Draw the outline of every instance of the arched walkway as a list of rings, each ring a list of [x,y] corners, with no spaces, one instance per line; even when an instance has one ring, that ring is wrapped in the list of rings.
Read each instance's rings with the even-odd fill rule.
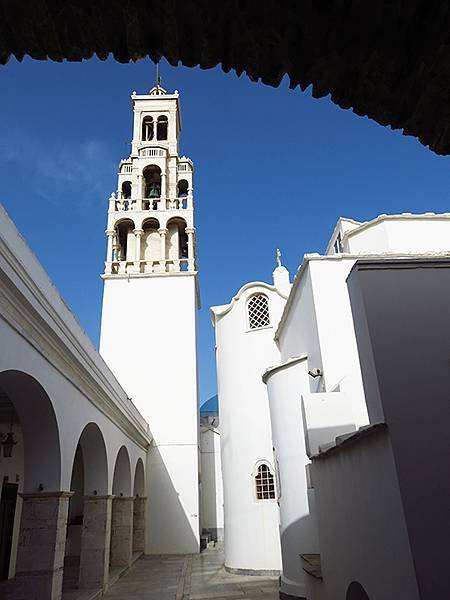
[[[107,584],[109,575],[109,549],[112,496],[108,496],[108,468],[106,448],[103,436],[97,424],[89,422],[82,431],[75,454],[72,473],[71,490],[74,495],[70,498],[68,529],[64,575],[64,588],[68,589],[76,587],[92,589],[102,588]]]
[[[113,494],[111,528],[110,557],[110,566],[112,570],[121,570],[130,566],[132,561],[133,543],[133,520],[134,498],[131,494],[132,490],[131,467],[129,455],[128,451],[124,445],[119,450],[116,458],[113,479],[113,483],[112,490]]]
[[[146,506],[145,483],[145,477],[143,461],[140,457],[136,464],[134,476],[134,484],[133,488],[134,498],[133,525],[133,553],[143,553],[145,550],[145,512]]]
[[[2,577],[6,578],[13,573],[19,578],[26,598],[50,597],[49,590],[53,590],[55,598],[61,593],[65,540],[65,533],[70,493],[61,490],[61,452],[58,426],[51,399],[38,381],[27,373],[15,370],[0,372],[0,393],[2,410],[0,414],[1,430],[5,425],[4,420],[9,421],[10,445],[8,450],[3,446],[3,460],[0,467],[2,486],[2,501],[8,498],[9,509],[6,523],[1,524],[8,529],[9,536],[2,550]],[[45,536],[42,535],[42,523],[45,519]],[[11,473],[4,472],[12,469]]]

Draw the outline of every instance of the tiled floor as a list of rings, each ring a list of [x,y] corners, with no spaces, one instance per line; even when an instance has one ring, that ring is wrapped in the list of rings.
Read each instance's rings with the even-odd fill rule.
[[[145,556],[140,558],[125,576],[116,583],[105,596],[105,600],[268,600],[278,600],[278,583],[277,578],[233,575],[226,573],[223,567],[223,553],[217,549],[207,549],[199,555],[177,556]]]

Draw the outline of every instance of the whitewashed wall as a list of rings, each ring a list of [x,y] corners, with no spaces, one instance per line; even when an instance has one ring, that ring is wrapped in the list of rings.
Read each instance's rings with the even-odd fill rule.
[[[248,571],[279,571],[281,567],[278,506],[276,500],[257,501],[255,493],[254,476],[259,461],[266,461],[274,469],[269,407],[265,387],[261,378],[268,365],[279,363],[279,352],[273,338],[285,301],[285,296],[272,286],[261,283],[251,283],[243,287],[228,305],[213,308],[212,313],[216,331],[217,363],[222,463],[224,492],[225,562],[227,568]],[[247,301],[254,293],[262,293],[268,296],[271,324],[267,328],[250,330],[247,318]]]
[[[105,280],[103,301],[100,352],[138,408],[150,424],[154,442],[148,457],[147,553],[192,553],[199,551],[198,432],[196,337],[197,292],[195,274],[178,274],[174,276],[168,275],[128,278],[113,277]]]

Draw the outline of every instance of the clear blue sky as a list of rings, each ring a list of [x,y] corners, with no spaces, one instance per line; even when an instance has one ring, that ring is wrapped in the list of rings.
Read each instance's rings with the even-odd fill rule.
[[[199,318],[200,402],[216,392],[213,331],[209,319],[210,305],[227,303],[243,283],[253,280],[271,280],[276,246],[282,249],[284,262],[293,276],[305,252],[322,252],[339,215],[365,221],[381,213],[403,212],[450,211],[449,158],[436,156],[416,141],[334,106],[328,98],[317,100],[283,85],[277,90],[218,70],[174,68],[162,63],[163,87],[180,90],[183,118],[181,151],[193,159],[195,166],[195,198],[202,306]],[[0,199],[93,341],[98,344],[102,289],[101,274],[104,260],[107,199],[116,186],[117,163],[129,155],[132,121],[129,93],[134,90],[144,94],[154,83],[154,66],[148,60],[124,66],[110,60],[60,64],[25,60],[21,65],[14,61],[0,68]]]

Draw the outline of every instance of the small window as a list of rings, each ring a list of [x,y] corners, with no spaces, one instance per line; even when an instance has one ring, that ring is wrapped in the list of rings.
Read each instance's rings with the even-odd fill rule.
[[[257,473],[255,477],[255,486],[256,496],[257,500],[272,500],[276,499],[275,488],[275,484],[274,477],[268,465],[266,464],[261,464],[258,468]]]
[[[266,327],[270,325],[269,307],[267,295],[262,294],[253,295],[248,302],[248,309],[249,329],[257,329]]]

